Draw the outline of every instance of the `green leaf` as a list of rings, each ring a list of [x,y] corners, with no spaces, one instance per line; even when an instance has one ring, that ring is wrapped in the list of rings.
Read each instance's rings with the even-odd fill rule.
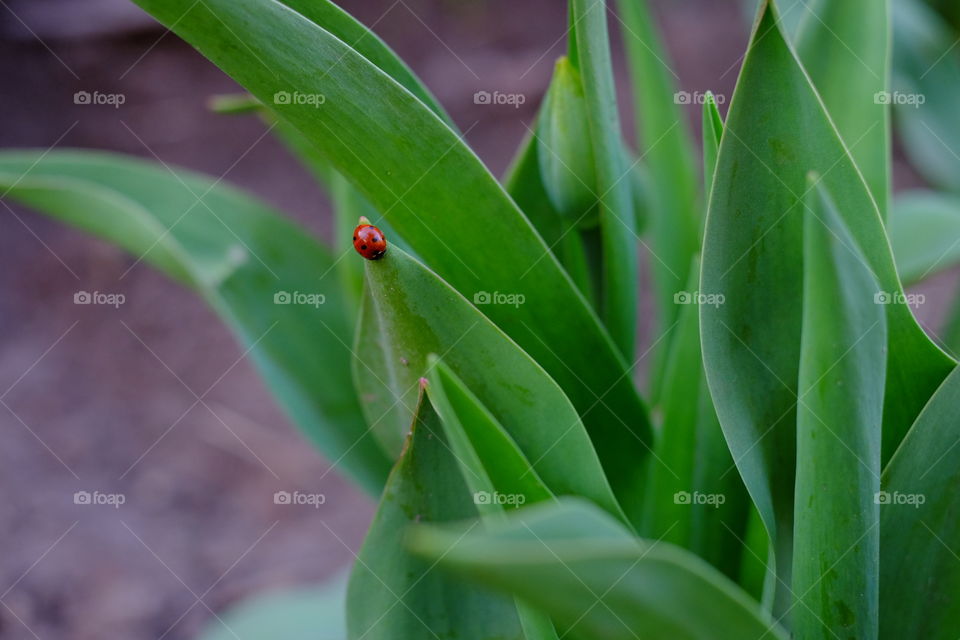
[[[275,104],[276,112],[299,129],[368,200],[443,279],[469,298],[482,291],[524,295],[525,303],[518,309],[504,304],[484,307],[489,317],[530,353],[562,387],[598,439],[596,444],[612,483],[622,489],[636,483],[650,434],[646,411],[628,377],[626,363],[586,302],[523,215],[482,163],[449,127],[412,94],[331,33],[279,3],[254,0],[137,0],[138,4],[165,23],[262,100],[270,102],[278,90],[326,97],[323,105]]]
[[[912,637],[940,640],[954,639],[960,635],[960,563],[956,560],[960,549],[960,501],[955,489],[960,481],[960,422],[957,417],[957,408],[960,404],[960,371],[954,371],[941,386],[920,415],[883,473],[882,482],[883,493],[877,495],[881,513],[881,556],[880,636],[883,640]]]
[[[724,127],[706,229],[701,286],[702,294],[723,294],[726,303],[717,307],[701,306],[701,334],[708,382],[724,432],[741,473],[771,535],[776,552],[778,574],[785,575],[791,564],[791,533],[793,529],[797,388],[800,357],[803,225],[808,172],[816,171],[879,284],[878,301],[887,303],[888,347],[883,440],[884,459],[889,458],[923,405],[955,363],[927,338],[906,306],[878,209],[800,64],[782,36],[772,4],[763,3]],[[787,606],[782,596],[777,610]]]
[[[601,315],[608,330],[624,356],[630,359],[634,356],[638,300],[638,240],[630,179],[632,168],[623,165],[624,157],[607,28],[607,9],[605,0],[571,0],[569,5],[572,30],[571,50],[575,50],[572,60],[580,74],[586,102],[586,122],[593,147],[602,245],[602,270]]]
[[[428,361],[430,367],[428,392],[431,402],[440,417],[446,436],[454,456],[460,464],[464,480],[474,496],[474,500],[483,519],[492,522],[500,521],[506,509],[551,499],[551,494],[509,435],[490,413],[445,364],[431,355]],[[557,640],[557,633],[548,616],[517,600],[517,612],[527,640]]]
[[[617,4],[632,83],[639,137],[640,156],[647,162],[653,188],[650,224],[653,257],[651,264],[657,295],[661,330],[671,325],[675,318],[676,308],[672,303],[673,295],[687,283],[691,261],[698,248],[698,230],[701,226],[697,203],[698,193],[696,165],[693,154],[693,140],[682,107],[678,104],[676,83],[678,78],[662,43],[647,0],[619,0]]]
[[[0,153],[0,187],[8,191],[6,196],[109,241],[196,290],[234,331],[284,411],[331,460],[372,494],[381,490],[391,462],[367,431],[349,378],[351,328],[342,311],[345,302],[328,252],[301,229],[251,197],[204,176],[178,169],[161,168],[129,157],[103,153],[18,151]],[[311,298],[292,299],[296,294],[317,295],[309,305]]]
[[[840,2],[819,0],[806,4],[807,14],[797,36],[796,47],[801,61],[874,197],[882,217],[888,216],[891,185],[889,100],[891,43],[890,0],[844,0]]]
[[[477,517],[477,511],[434,409],[421,393],[418,412],[404,451],[391,473],[378,509],[359,554],[349,584],[347,603],[348,637],[352,640],[392,640],[400,638],[456,637],[464,640],[498,638],[517,640],[524,638],[512,600],[458,582],[435,570],[433,564],[411,554],[403,546],[402,533],[414,522],[436,523]]]
[[[558,504],[535,505],[512,513],[508,524],[483,532],[475,528],[464,533],[439,527],[416,527],[410,537],[410,547],[425,557],[490,587],[510,592],[552,615],[564,637],[613,640],[642,638],[715,639],[719,629],[725,639],[755,640],[761,637],[785,639],[787,635],[766,619],[759,606],[729,581],[697,557],[670,544],[637,539],[607,515],[583,501],[567,499]]]
[[[231,607],[224,613],[218,614],[197,636],[198,640],[235,640],[239,637],[245,640],[271,640],[275,638],[286,640],[346,640],[345,604],[348,572],[344,572],[321,585],[300,587],[278,590],[252,596]]]
[[[700,301],[697,296],[698,264],[694,261],[687,289],[674,300],[682,306],[675,326],[663,382],[661,427],[652,458],[645,505],[648,511],[643,530],[645,536],[670,542],[691,550],[735,580],[738,575],[749,500],[728,449],[707,388],[702,364],[697,303],[717,303],[711,300]]]
[[[794,606],[792,630],[801,638],[828,638],[838,636],[866,638],[877,637],[880,551],[879,512],[874,497],[879,488],[886,335],[883,308],[873,300],[878,287],[859,248],[837,212],[831,198],[813,176],[804,234],[803,311],[797,423],[797,462],[793,576],[792,589],[798,596],[798,606]]]
[[[509,434],[490,412],[447,365],[432,355],[428,359],[430,385],[427,392],[440,417],[452,449],[463,468],[463,475],[467,485],[474,493],[483,492],[489,497],[500,494],[512,500],[502,503],[494,499],[478,501],[481,514],[502,512],[504,503],[514,508],[550,499],[552,494]]]
[[[384,368],[378,373],[392,401],[413,408],[419,379],[428,372],[430,354],[437,354],[476,396],[515,441],[549,489],[559,495],[570,494],[586,497],[618,517],[621,513],[590,440],[576,411],[558,386],[530,356],[442,279],[398,248],[393,247],[378,261],[366,261],[366,280],[375,321],[362,325],[357,340],[381,345],[386,355],[368,364]],[[623,486],[628,498],[637,487]],[[603,443],[610,440],[602,432],[596,438]],[[360,388],[363,398],[367,389]]]
[[[960,101],[960,57],[955,47],[956,34],[939,16],[923,3],[915,0],[898,0],[893,2],[894,50],[892,86],[894,90],[892,100],[904,150],[912,163],[929,182],[941,188],[955,192],[960,191],[960,131],[956,125],[956,106]]]
[[[928,191],[918,190],[900,193],[895,200],[888,227],[891,242],[901,278],[907,286],[918,282],[929,276],[952,267],[960,262],[960,197]]]

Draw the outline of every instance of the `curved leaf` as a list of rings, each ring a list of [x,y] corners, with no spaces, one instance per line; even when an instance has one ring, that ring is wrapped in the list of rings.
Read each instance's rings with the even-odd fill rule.
[[[626,363],[586,302],[535,231],[486,168],[449,127],[412,94],[337,37],[282,4],[255,0],[136,0],[138,4],[192,44],[263,101],[270,102],[277,91],[325,96],[324,104],[274,104],[275,111],[299,129],[384,215],[417,253],[429,259],[431,268],[459,291],[471,298],[481,291],[521,294],[527,302],[518,310],[504,304],[485,307],[490,318],[542,364],[578,408],[592,433],[607,433],[609,440],[596,443],[614,485],[625,486],[636,481],[637,461],[644,459],[650,432],[645,410],[628,377]]]
[[[880,551],[879,514],[874,498],[880,483],[880,459],[884,380],[885,319],[882,307],[875,302],[876,283],[858,246],[840,218],[826,189],[815,185],[811,189],[804,235],[803,311],[797,423],[797,462],[793,578],[791,589],[797,594],[799,607],[794,605],[792,630],[801,638],[827,638],[837,636],[872,638],[877,637]]]
[[[759,606],[724,577],[695,556],[669,544],[634,538],[611,518],[583,501],[568,499],[558,505],[546,504],[525,508],[511,514],[508,524],[483,532],[475,528],[463,534],[438,527],[417,527],[410,537],[410,546],[418,553],[483,584],[514,594],[549,613],[563,628],[563,637],[612,640],[650,638],[714,640],[722,629],[722,638],[733,640],[755,640],[762,637],[784,640],[789,636],[766,619]]]
[[[956,638],[960,633],[960,564],[957,560],[960,544],[960,497],[956,489],[960,481],[960,422],[957,411],[960,401],[960,370],[955,370],[946,380],[922,412],[883,473],[882,482],[883,492],[877,495],[881,513],[881,591],[880,595],[881,639],[919,637],[940,640]]]
[[[352,640],[392,640],[399,638],[457,637],[466,640],[487,640],[491,638],[521,640],[523,636],[515,607],[510,598],[498,596],[454,580],[435,570],[433,564],[411,554],[403,547],[402,532],[414,522],[442,522],[477,517],[477,511],[472,497],[460,474],[457,461],[448,444],[436,413],[421,391],[417,414],[403,453],[391,473],[378,509],[359,554],[349,583],[347,603],[348,637]]]
[[[778,573],[789,570],[793,521],[798,366],[800,359],[803,224],[808,171],[817,171],[882,290],[876,293],[885,306],[888,330],[887,381],[884,409],[884,459],[892,453],[920,409],[955,363],[925,336],[906,305],[879,213],[866,185],[793,52],[783,38],[772,3],[763,3],[729,110],[719,154],[706,229],[701,284],[702,293],[724,295],[725,305],[701,307],[701,331],[707,377],[720,420],[738,467],[774,541]],[[781,598],[778,611],[787,605]]]
[[[160,168],[130,157],[100,152],[0,152],[0,188],[8,190],[8,197],[106,239],[197,290],[250,350],[252,361],[286,413],[331,460],[373,494],[380,491],[390,466],[390,459],[367,432],[349,377],[351,327],[342,311],[346,303],[328,252],[299,228],[249,196],[203,176],[186,171]],[[298,294],[321,296],[310,298],[295,298]]]

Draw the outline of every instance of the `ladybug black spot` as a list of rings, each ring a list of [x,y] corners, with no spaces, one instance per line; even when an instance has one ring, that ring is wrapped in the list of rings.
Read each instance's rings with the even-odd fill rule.
[[[367,245],[366,244],[362,244],[361,246],[361,250],[365,250],[367,249]]]

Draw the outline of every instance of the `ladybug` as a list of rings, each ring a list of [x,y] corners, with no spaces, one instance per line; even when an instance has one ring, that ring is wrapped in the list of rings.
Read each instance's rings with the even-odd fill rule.
[[[359,224],[354,231],[353,238],[354,248],[360,255],[369,260],[376,260],[381,258],[385,254],[387,247],[386,239],[380,229],[372,225],[366,217],[362,216],[359,221]]]

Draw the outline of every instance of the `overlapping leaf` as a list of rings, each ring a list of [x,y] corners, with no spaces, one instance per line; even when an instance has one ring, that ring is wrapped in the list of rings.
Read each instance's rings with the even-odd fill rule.
[[[520,640],[524,638],[513,600],[459,582],[435,570],[433,564],[409,553],[403,546],[403,532],[414,522],[437,523],[477,517],[477,511],[473,497],[465,484],[438,417],[430,403],[421,394],[416,418],[403,453],[389,476],[381,502],[357,559],[348,589],[347,608],[348,639],[391,640],[398,638],[454,637],[469,640],[486,640],[493,638]]]
[[[707,639],[753,640],[762,637],[786,639],[786,633],[768,621],[758,605],[724,577],[695,556],[672,545],[636,539],[610,517],[583,501],[566,499],[559,505],[539,505],[513,512],[508,524],[483,532],[475,528],[465,533],[436,527],[415,528],[410,544],[416,552],[480,583],[511,593],[548,612],[561,628],[562,636],[585,639],[625,640],[638,638]]]

